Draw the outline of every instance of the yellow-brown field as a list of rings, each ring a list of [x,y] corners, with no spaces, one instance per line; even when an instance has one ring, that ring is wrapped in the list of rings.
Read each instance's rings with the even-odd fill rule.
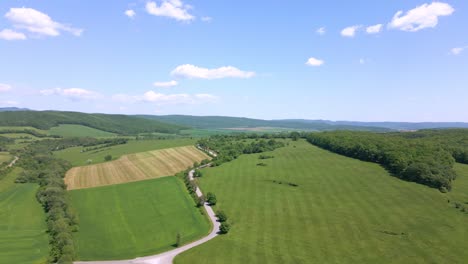
[[[73,168],[66,173],[65,180],[68,190],[88,188],[143,180],[173,175],[176,173],[186,169],[191,166],[195,162],[199,162],[205,159],[210,159],[207,155],[193,146],[186,146],[145,152],[127,155],[123,156],[117,160],[105,163],[93,165],[77,167]]]

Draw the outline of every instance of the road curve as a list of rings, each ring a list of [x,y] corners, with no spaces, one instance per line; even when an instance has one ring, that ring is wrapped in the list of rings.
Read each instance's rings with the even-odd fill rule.
[[[183,252],[206,242],[218,236],[220,225],[213,210],[209,204],[205,202],[204,207],[213,225],[213,228],[209,235],[203,238],[178,248],[162,253],[155,255],[145,257],[141,257],[130,260],[99,261],[77,261],[73,264],[172,264],[175,257]],[[194,170],[189,171],[189,178],[193,181]],[[197,185],[196,193],[198,197],[203,195]],[[205,167],[210,165],[205,165],[199,168]]]

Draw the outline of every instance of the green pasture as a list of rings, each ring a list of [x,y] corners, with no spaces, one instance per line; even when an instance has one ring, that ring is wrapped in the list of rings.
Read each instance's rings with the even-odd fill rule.
[[[117,134],[113,133],[104,131],[93,128],[87,126],[66,124],[67,125],[60,125],[49,129],[48,132],[51,135],[55,135],[63,137],[92,137],[96,138],[109,137],[113,137]]]
[[[72,203],[80,218],[80,230],[74,236],[79,260],[98,260],[129,259],[141,256],[149,255],[173,249],[176,239],[177,233],[181,234],[183,243],[192,241],[207,234],[210,228],[208,221],[200,212],[187,192],[183,183],[177,178],[172,176],[153,180],[71,191]]]
[[[448,199],[452,195],[461,201],[468,202],[468,165],[456,165],[460,177],[454,182],[453,193],[444,194],[435,189],[418,184],[404,181],[391,176],[379,165],[360,161],[331,153],[300,140],[267,154],[274,155],[273,159],[260,160],[267,166],[259,166],[258,154],[242,155],[238,159],[215,168],[203,169],[204,176],[199,180],[202,191],[216,193],[218,203],[216,207],[225,211],[232,226],[230,233],[216,238],[177,257],[175,263],[396,263],[468,263],[468,214],[456,209]]]
[[[49,253],[48,242],[48,237],[46,230],[45,215],[42,208],[36,199],[36,193],[38,186],[35,184],[15,184],[14,181],[21,170],[17,168],[0,181],[0,264],[23,263],[29,263],[34,264],[45,263]]]

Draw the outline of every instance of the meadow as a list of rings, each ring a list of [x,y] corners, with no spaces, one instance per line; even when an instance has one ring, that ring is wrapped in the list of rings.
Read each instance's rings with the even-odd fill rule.
[[[69,161],[74,166],[81,166],[89,164],[96,164],[105,162],[104,156],[111,155],[113,159],[117,159],[124,155],[129,154],[167,148],[191,145],[195,144],[196,140],[186,138],[188,139],[159,140],[129,140],[126,144],[114,146],[93,151],[83,152],[82,153],[83,147],[73,147],[54,152],[57,157]]]
[[[435,189],[389,176],[387,171],[377,164],[357,160],[329,152],[302,141],[290,141],[288,146],[263,154],[274,155],[272,159],[260,160],[266,166],[256,166],[260,162],[258,154],[244,155],[233,161],[214,168],[203,169],[203,176],[199,181],[202,191],[215,193],[218,201],[216,207],[225,211],[232,226],[229,234],[218,237],[177,257],[174,263],[388,263],[468,263],[468,224],[468,214],[457,209],[447,200],[452,197],[468,203],[468,166],[456,164],[459,176],[454,182],[452,192],[444,194]]]
[[[7,162],[11,160],[12,156],[7,152],[0,152],[0,164],[4,162]]]
[[[70,169],[67,173],[64,180],[68,190],[87,188],[138,181],[173,175],[190,167],[196,162],[200,162],[205,159],[210,159],[207,155],[193,146],[180,147],[157,150],[126,155],[117,160],[100,164],[77,167]]]
[[[49,253],[48,242],[48,237],[46,230],[45,215],[41,206],[37,201],[35,196],[38,188],[38,184],[15,184],[14,181],[18,174],[21,170],[17,168],[0,180],[0,263],[8,264],[13,263],[30,263],[34,264],[45,263]]]
[[[77,210],[80,220],[80,230],[76,233],[74,238],[79,260],[100,260],[127,259],[159,253],[174,248],[177,233],[180,233],[183,243],[192,241],[207,234],[210,228],[210,224],[200,212],[186,190],[184,185],[177,177],[166,177],[158,179],[95,188],[70,191],[73,206]]]
[[[68,125],[60,125],[55,127],[51,127],[47,132],[51,135],[55,135],[63,137],[92,137],[96,138],[107,137],[111,137],[116,136],[116,134],[81,125],[70,125],[66,124]]]

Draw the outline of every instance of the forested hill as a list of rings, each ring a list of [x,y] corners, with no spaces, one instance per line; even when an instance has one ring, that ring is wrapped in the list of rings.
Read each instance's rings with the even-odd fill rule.
[[[100,114],[89,114],[77,112],[45,111],[6,111],[0,113],[0,126],[28,126],[40,129],[46,129],[63,124],[73,124],[82,125],[105,131],[111,132],[123,135],[132,134],[157,132],[164,133],[177,133],[182,129],[186,129],[186,127],[178,125],[165,123],[155,120],[150,120],[133,116]]]
[[[390,131],[390,129],[370,126],[360,126],[340,124],[331,124],[321,121],[286,120],[266,120],[237,117],[215,116],[200,116],[178,115],[155,116],[151,115],[139,115],[139,117],[180,125],[203,129],[237,128],[269,127],[284,128],[292,129],[311,130],[323,131],[330,130],[356,130],[379,131],[383,132],[386,131]]]

